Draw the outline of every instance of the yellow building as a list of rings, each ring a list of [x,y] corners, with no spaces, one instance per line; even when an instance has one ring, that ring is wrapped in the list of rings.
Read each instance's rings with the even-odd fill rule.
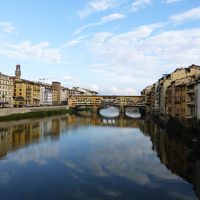
[[[21,74],[20,65],[18,65],[16,66],[15,77],[13,77],[14,83],[14,107],[18,107],[33,106],[39,106],[40,100],[40,84],[32,81],[26,80],[20,78]]]
[[[175,117],[183,119],[191,119],[195,117],[196,117],[196,96],[195,91],[197,79],[198,76],[192,76],[184,78],[173,81],[169,87],[167,88],[166,99],[167,103],[166,106],[167,114],[168,114]]]
[[[18,80],[15,80],[14,83],[14,107],[34,106],[39,106],[40,98],[40,84],[35,82],[30,81],[22,79]]]
[[[55,105],[60,105],[61,103],[61,83],[59,82],[52,82],[51,88],[52,90],[52,104]]]

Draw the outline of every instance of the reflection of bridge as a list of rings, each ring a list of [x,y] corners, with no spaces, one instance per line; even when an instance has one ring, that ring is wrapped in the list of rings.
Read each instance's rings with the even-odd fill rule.
[[[66,118],[67,124],[69,124],[71,126],[78,126],[76,125],[82,126],[86,126],[90,125],[97,126],[106,126],[115,127],[119,127],[124,128],[122,127],[128,128],[126,127],[133,128],[137,128],[142,129],[143,124],[143,120],[141,119],[123,118],[117,118],[113,119],[107,118],[98,117],[100,116],[93,114],[95,115],[89,116],[83,116],[71,115]]]
[[[83,107],[88,107],[92,108],[93,111],[97,111],[97,112],[102,108],[106,107],[111,106],[118,108],[120,114],[124,114],[125,112],[126,107],[134,107],[136,108],[143,114],[142,110],[144,110],[144,105],[142,101],[142,97],[140,96],[75,96],[69,98],[68,103],[69,107],[77,109]]]

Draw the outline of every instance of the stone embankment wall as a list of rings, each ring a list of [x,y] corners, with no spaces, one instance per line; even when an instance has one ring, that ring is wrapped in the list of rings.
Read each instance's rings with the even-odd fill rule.
[[[56,110],[67,109],[67,106],[50,106],[46,107],[35,107],[19,108],[0,108],[0,118],[1,116],[5,116],[9,115],[22,113],[37,112],[43,111]]]

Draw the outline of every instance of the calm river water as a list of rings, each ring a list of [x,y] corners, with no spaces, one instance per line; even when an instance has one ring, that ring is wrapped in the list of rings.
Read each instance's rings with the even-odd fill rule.
[[[88,199],[97,200],[108,200],[112,199],[133,200],[166,200],[173,200],[177,199],[184,200],[196,200],[200,194],[200,166],[199,143],[196,138],[191,138],[183,134],[177,136],[172,133],[168,134],[151,121],[139,119],[133,119],[125,117],[111,118],[108,119],[97,116],[86,116],[65,115],[46,118],[7,122],[0,122],[0,200],[66,200],[84,200]]]

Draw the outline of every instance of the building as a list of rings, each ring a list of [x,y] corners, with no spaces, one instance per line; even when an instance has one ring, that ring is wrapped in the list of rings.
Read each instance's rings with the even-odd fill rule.
[[[197,108],[196,113],[197,119],[200,119],[200,80],[198,80],[196,86],[196,95],[197,93],[196,98],[196,102]]]
[[[152,108],[154,107],[153,103],[154,104],[153,96],[155,95],[151,93],[154,93],[154,85],[149,85],[151,86],[147,86],[141,93],[142,98],[143,96],[143,104],[144,104],[146,108],[146,112],[148,113],[152,111]]]
[[[83,88],[77,87],[73,87],[72,90],[74,90],[74,91],[82,93],[81,95],[91,96],[95,96],[98,95],[98,92]]]
[[[178,68],[170,74],[165,75],[152,85],[145,88],[141,93],[144,97],[144,102],[147,108],[147,112],[152,111],[159,111],[160,114],[166,114],[180,118],[188,119],[193,118],[197,116],[197,108],[198,96],[196,96],[195,88],[197,87],[196,81],[198,76],[200,75],[200,66],[194,65],[194,64],[186,68]]]
[[[26,107],[33,106],[39,106],[40,104],[40,83],[38,83],[31,81],[23,79],[21,79],[21,67],[20,65],[16,65],[15,76],[13,77],[11,77],[14,82],[14,89],[13,93],[14,103],[14,107],[23,107],[28,106]]]
[[[183,119],[189,119],[198,118],[198,104],[199,100],[198,87],[198,81],[199,79],[197,75],[196,76],[192,76],[180,79],[173,81],[169,87],[167,88],[166,99],[167,103],[166,106],[167,114],[168,114],[175,117]]]
[[[157,91],[158,93],[158,97],[157,95],[158,100],[158,104],[159,112],[162,114],[166,114],[166,91],[168,86],[170,85],[171,81],[171,76],[170,75],[164,76],[160,79],[159,78]]]
[[[5,107],[13,107],[13,81],[8,75],[2,74],[0,71],[0,108]]]
[[[40,84],[32,81],[21,79],[17,80],[17,78],[14,82],[14,107],[37,106],[41,105],[40,104]]]
[[[59,82],[52,82],[51,89],[52,87],[52,104],[55,105],[60,105],[61,103],[60,95],[61,87],[61,83]]]
[[[83,96],[77,96],[71,97],[68,99],[68,103],[69,107],[84,106],[89,106],[93,105],[91,106],[96,107],[101,106],[102,102],[102,97],[100,96],[92,96],[92,99],[91,96],[87,96],[85,95]]]
[[[51,106],[52,104],[52,89],[50,85],[46,84],[41,84],[40,87],[40,105],[43,106]]]
[[[67,105],[68,100],[69,96],[69,89],[64,87],[61,87],[60,93],[60,97],[61,105]]]
[[[77,90],[73,88],[71,89],[69,89],[68,92],[68,97],[80,96],[84,96],[85,95],[86,96],[84,92]]]

